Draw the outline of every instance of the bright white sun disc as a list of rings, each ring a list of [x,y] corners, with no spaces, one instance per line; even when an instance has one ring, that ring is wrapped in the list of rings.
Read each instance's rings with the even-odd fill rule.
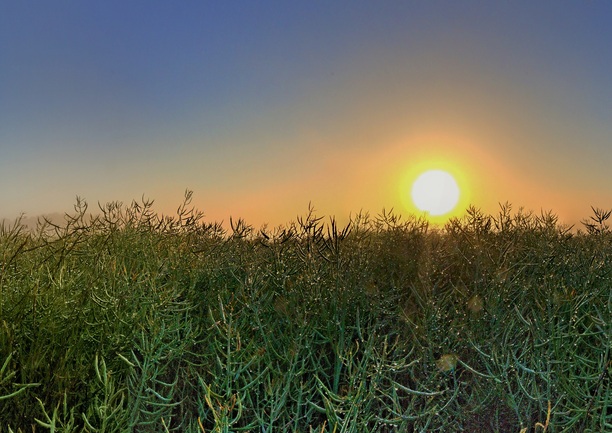
[[[450,173],[440,170],[430,170],[420,175],[413,184],[411,193],[413,201],[417,208],[428,213],[433,216],[438,216],[443,215],[451,211],[457,204],[459,200],[460,191],[456,181]]]

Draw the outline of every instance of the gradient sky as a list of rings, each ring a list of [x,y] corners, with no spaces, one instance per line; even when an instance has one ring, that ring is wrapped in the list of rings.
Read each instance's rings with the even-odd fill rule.
[[[362,209],[373,214],[392,208],[403,215],[414,211],[407,198],[411,181],[423,167],[446,167],[460,177],[465,201],[493,214],[504,201],[533,211],[552,210],[563,222],[574,223],[592,214],[590,206],[612,209],[612,1],[502,2],[480,1],[256,1],[16,1],[0,3],[0,217],[71,211],[77,195],[86,199],[95,211],[98,202],[152,198],[159,212],[173,213],[187,188],[194,190],[194,203],[212,222],[241,217],[257,227],[265,222],[275,227],[306,213],[310,201],[321,215],[335,215],[341,220]]]

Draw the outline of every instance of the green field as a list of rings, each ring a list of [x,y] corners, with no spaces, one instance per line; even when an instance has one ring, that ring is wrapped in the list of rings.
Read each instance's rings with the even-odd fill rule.
[[[465,216],[436,229],[417,217],[400,218],[392,213],[354,215],[349,225],[339,227],[333,219],[317,217],[311,208],[304,217],[275,229],[254,229],[240,219],[228,231],[190,207],[190,193],[173,217],[159,217],[150,202],[110,203],[92,211],[80,199],[62,224],[41,221],[36,229],[5,223],[0,232],[0,432],[162,432],[169,431],[202,432],[597,432],[612,431],[611,344],[612,334],[612,234],[606,223],[609,213],[598,210],[576,230],[561,226],[552,213],[532,214],[503,205],[497,215],[486,215],[472,207]]]

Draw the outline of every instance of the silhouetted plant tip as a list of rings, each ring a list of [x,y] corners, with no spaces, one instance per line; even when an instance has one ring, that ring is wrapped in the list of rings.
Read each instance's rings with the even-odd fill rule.
[[[311,203],[305,215],[281,227],[256,229],[243,219],[229,218],[229,227],[210,221],[192,205],[193,195],[188,189],[174,215],[157,214],[152,199],[101,204],[93,214],[82,197],[62,222],[41,218],[34,230],[23,226],[21,219],[0,224],[0,431],[123,432],[391,432],[595,432],[612,431],[610,339],[612,335],[612,235],[607,224],[612,212],[594,208],[582,231],[561,225],[553,212],[534,213],[505,204],[492,216],[473,206],[440,228],[417,216],[402,216],[384,208],[380,214],[357,213],[345,224],[318,214]]]
[[[605,210],[599,208],[591,207],[594,215],[590,216],[588,220],[586,219],[581,222],[585,227],[588,233],[593,234],[600,234],[609,233],[610,229],[607,221],[610,217],[612,213],[612,210],[605,211]]]

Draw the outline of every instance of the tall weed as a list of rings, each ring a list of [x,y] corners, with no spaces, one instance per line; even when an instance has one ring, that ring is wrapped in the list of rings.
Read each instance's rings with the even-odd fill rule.
[[[487,215],[475,208],[439,229],[414,216],[406,219],[385,211],[375,217],[360,212],[345,226],[319,216],[311,206],[305,216],[283,227],[254,229],[243,220],[231,221],[229,229],[205,221],[203,214],[191,207],[189,190],[174,216],[157,215],[150,200],[102,205],[94,216],[80,198],[62,224],[41,220],[36,230],[28,230],[18,221],[0,226],[0,431],[49,431],[331,432],[486,431],[519,433],[537,428],[549,432],[611,430],[610,341],[612,335],[611,236],[606,224],[609,213],[594,209],[595,216],[584,222],[585,232],[560,226],[552,213],[533,214],[504,204],[497,215]]]

